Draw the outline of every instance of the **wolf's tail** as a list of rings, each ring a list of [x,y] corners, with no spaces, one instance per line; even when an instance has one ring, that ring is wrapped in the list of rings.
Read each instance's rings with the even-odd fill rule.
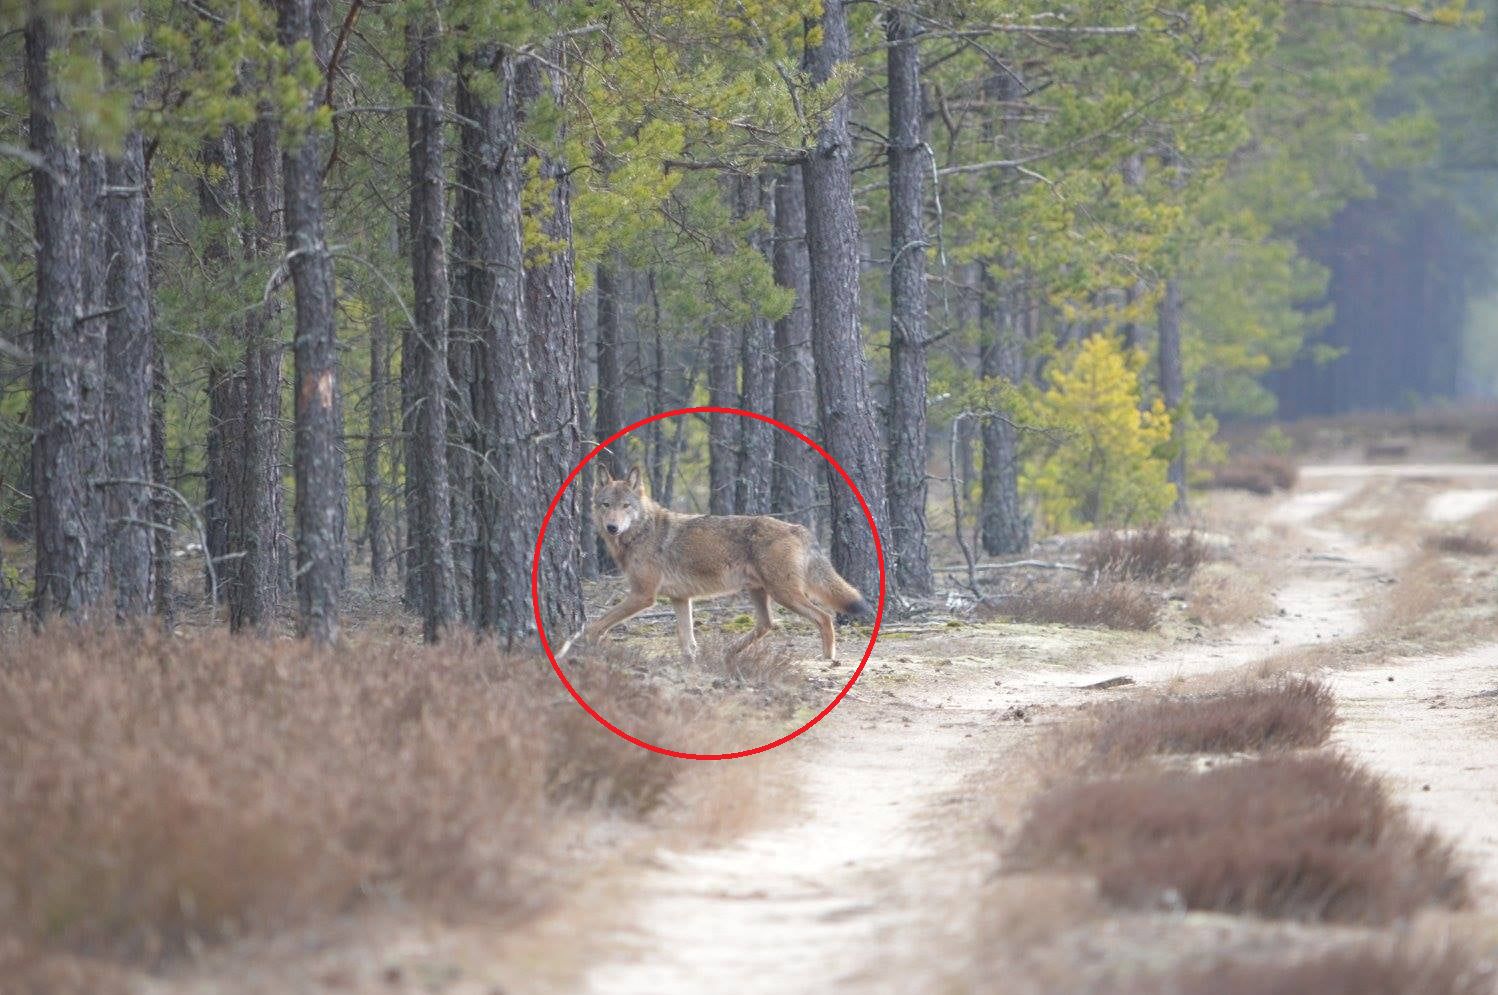
[[[807,583],[811,594],[826,605],[845,615],[865,617],[872,613],[862,594],[838,573],[821,552],[814,550],[810,553],[807,576]]]

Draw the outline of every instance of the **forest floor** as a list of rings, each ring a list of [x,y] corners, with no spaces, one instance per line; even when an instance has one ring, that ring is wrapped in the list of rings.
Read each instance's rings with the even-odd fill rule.
[[[536,910],[508,923],[461,916],[438,921],[391,910],[209,951],[180,968],[136,980],[150,993],[326,991],[475,993],[640,993],[1105,991],[1125,980],[1239,953],[1278,956],[1376,935],[1366,927],[1313,925],[1200,912],[1122,910],[1104,904],[1078,876],[1019,872],[1005,864],[1006,847],[1067,754],[1077,720],[1099,703],[1223,687],[1250,674],[1307,673],[1332,686],[1339,709],[1333,744],[1385,777],[1393,798],[1454,843],[1473,872],[1475,901],[1468,911],[1422,912],[1398,934],[1440,943],[1457,938],[1491,958],[1498,949],[1498,558],[1442,552],[1435,540],[1458,533],[1498,538],[1498,467],[1454,464],[1305,467],[1296,490],[1269,498],[1214,491],[1196,509],[1197,526],[1225,552],[1190,580],[1157,592],[1167,606],[1157,632],[974,621],[941,608],[886,625],[866,670],[845,700],[809,733],[767,754],[696,766],[660,819],[643,829],[582,815],[558,843],[557,885]],[[845,628],[838,665],[799,657],[816,643],[810,629],[787,623],[774,638],[785,666],[776,674],[697,673],[672,659],[673,623],[649,615],[625,627],[621,644],[662,651],[660,666],[637,666],[637,677],[701,699],[727,683],[741,690],[767,680],[765,697],[788,732],[814,714],[848,678],[867,637]],[[701,613],[699,634],[727,639],[744,626],[740,605],[726,603]],[[1235,624],[1211,626],[1200,620],[1206,593],[1249,606]],[[615,597],[618,580],[603,580],[595,598]]]

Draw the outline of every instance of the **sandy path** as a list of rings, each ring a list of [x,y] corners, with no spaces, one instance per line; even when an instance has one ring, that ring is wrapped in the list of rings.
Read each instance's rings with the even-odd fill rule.
[[[1334,740],[1385,776],[1396,798],[1455,843],[1474,871],[1481,905],[1491,908],[1498,899],[1498,646],[1485,646],[1459,655],[1401,660],[1396,665],[1361,671],[1341,671],[1326,675],[1336,691],[1340,719]]]
[[[940,827],[962,817],[960,788],[966,776],[1019,746],[1033,727],[1002,720],[1011,707],[1076,704],[1095,694],[1082,686],[1107,677],[1126,675],[1144,685],[1237,667],[1286,648],[1350,636],[1363,624],[1357,597],[1387,569],[1391,558],[1381,551],[1355,549],[1342,534],[1305,526],[1306,550],[1287,565],[1286,583],[1276,594],[1279,612],[1224,638],[1148,648],[1126,660],[1073,659],[1060,667],[1022,669],[996,659],[899,657],[888,643],[870,664],[904,670],[905,683],[875,683],[867,673],[857,692],[808,736],[775,754],[773,775],[800,783],[806,803],[782,823],[715,849],[660,852],[626,889],[635,896],[624,919],[631,925],[616,954],[590,971],[588,989],[600,995],[854,991],[920,992],[941,987],[930,950],[940,931],[957,928],[946,921],[965,863],[941,846],[952,838]],[[1288,497],[1273,513],[1279,523],[1307,523],[1356,494],[1356,486],[1311,489]]]
[[[1459,522],[1471,517],[1484,510],[1498,500],[1498,490],[1482,488],[1470,488],[1444,491],[1431,497],[1425,508],[1425,515],[1428,520],[1440,523],[1452,523]]]

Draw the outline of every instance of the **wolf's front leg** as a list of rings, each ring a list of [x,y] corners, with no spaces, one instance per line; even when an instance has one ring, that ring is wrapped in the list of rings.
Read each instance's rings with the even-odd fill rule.
[[[686,660],[690,662],[696,658],[698,651],[698,645],[695,639],[692,600],[688,598],[673,598],[672,602],[677,614],[678,634],[682,652]]]
[[[616,626],[650,607],[654,602],[654,596],[632,591],[621,604],[608,612],[596,622],[584,627],[584,640],[591,644],[596,644]]]

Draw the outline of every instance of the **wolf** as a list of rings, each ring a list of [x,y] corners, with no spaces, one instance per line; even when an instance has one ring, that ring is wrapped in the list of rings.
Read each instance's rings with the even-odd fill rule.
[[[693,631],[693,600],[748,591],[753,606],[757,625],[739,645],[747,646],[768,634],[775,626],[770,610],[771,600],[811,621],[820,631],[824,658],[836,660],[834,611],[857,616],[869,614],[863,595],[834,570],[805,527],[768,516],[725,516],[680,514],[654,502],[645,492],[638,465],[623,479],[610,478],[594,487],[593,522],[610,555],[630,583],[625,600],[582,631],[583,641],[595,644],[620,623],[652,606],[660,595],[670,599],[676,612],[680,646],[688,661],[699,651]]]

